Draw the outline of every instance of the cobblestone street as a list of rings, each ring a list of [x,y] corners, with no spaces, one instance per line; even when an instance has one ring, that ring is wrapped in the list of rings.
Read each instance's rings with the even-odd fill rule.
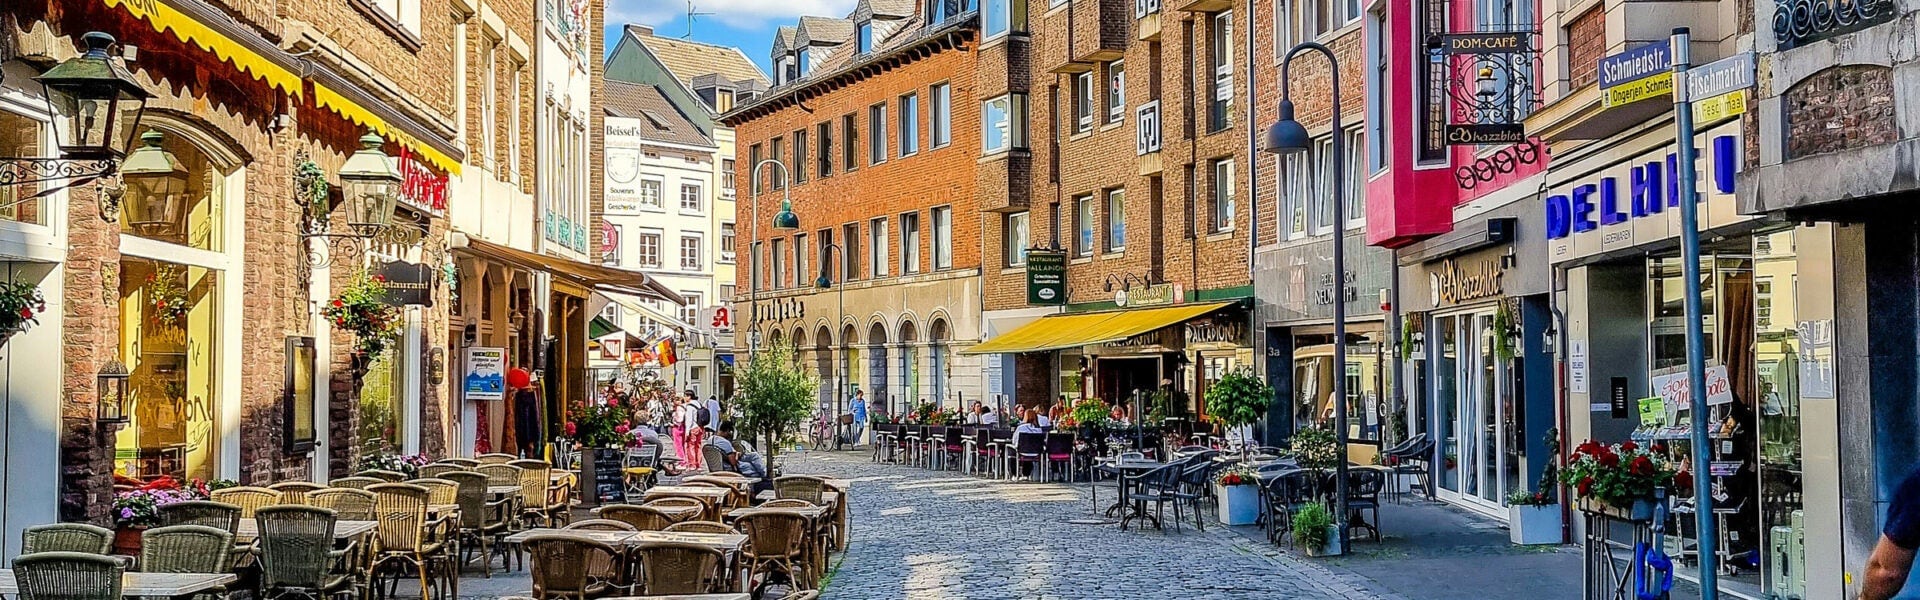
[[[1182,531],[1120,530],[1113,524],[1077,524],[1069,522],[1094,516],[1085,487],[987,480],[896,465],[869,463],[864,452],[794,454],[785,458],[785,471],[845,477],[851,481],[851,545],[823,593],[827,600],[1056,598],[1063,599],[1128,599],[1164,596],[1173,591],[1180,597],[1208,598],[1379,599],[1345,577],[1233,532],[1210,526],[1204,534],[1193,530],[1190,516]]]

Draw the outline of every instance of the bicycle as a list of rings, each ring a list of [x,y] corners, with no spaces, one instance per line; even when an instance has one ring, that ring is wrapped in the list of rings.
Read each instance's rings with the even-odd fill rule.
[[[834,442],[834,430],[832,422],[826,411],[818,411],[810,426],[810,435],[813,449],[821,449],[826,448]]]

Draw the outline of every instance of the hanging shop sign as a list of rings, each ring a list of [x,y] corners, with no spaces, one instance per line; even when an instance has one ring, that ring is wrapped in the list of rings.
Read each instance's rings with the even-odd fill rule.
[[[1665,40],[1643,45],[1627,51],[1601,58],[1598,65],[1598,83],[1603,92],[1602,103],[1605,109],[1650,99],[1669,96],[1672,90],[1671,52]]]
[[[1532,80],[1537,53],[1533,47],[1534,32],[1527,31],[1449,33],[1432,36],[1429,40],[1429,60],[1445,75],[1444,90],[1451,101],[1442,131],[1446,145],[1480,145],[1521,143],[1528,139],[1521,119],[1531,106],[1539,106],[1539,97]]]
[[[1680,195],[1676,146],[1669,141],[1628,157],[1605,162],[1583,161],[1565,165],[1565,172],[1584,174],[1577,178],[1549,185],[1544,204],[1545,232],[1550,260],[1554,263],[1671,239],[1679,235]],[[1703,231],[1740,222],[1749,218],[1738,214],[1734,193],[1744,151],[1738,122],[1728,122],[1696,136],[1697,201],[1701,203],[1700,227]],[[1650,141],[1664,136],[1670,140],[1671,132],[1657,131],[1627,143]]]
[[[1433,306],[1438,306],[1501,296],[1503,292],[1501,280],[1506,271],[1501,264],[1501,259],[1496,257],[1480,261],[1463,269],[1452,259],[1447,259],[1434,271],[1430,273],[1430,288]]]
[[[400,306],[412,305],[433,306],[432,285],[438,274],[437,270],[427,264],[402,261],[392,261],[379,264],[374,271],[385,280],[383,285],[386,289],[385,300],[389,305]]]
[[[695,324],[702,327],[711,333],[729,335],[734,331],[733,314],[730,306],[724,304],[701,308],[699,314],[700,321]]]
[[[1027,301],[1029,305],[1064,305],[1066,300],[1065,273],[1068,255],[1064,251],[1052,250],[1030,249],[1027,255]]]
[[[1230,344],[1241,346],[1249,346],[1248,323],[1242,318],[1236,318],[1225,313],[1215,313],[1186,323],[1185,327],[1186,343],[1191,344]]]
[[[466,349],[466,365],[463,386],[464,397],[471,401],[480,401],[503,400],[505,391],[504,368],[506,349],[496,347],[471,347]]]
[[[1155,284],[1116,292],[1115,301],[1116,306],[1133,308],[1174,304],[1179,302],[1182,295],[1182,287],[1177,284]]]

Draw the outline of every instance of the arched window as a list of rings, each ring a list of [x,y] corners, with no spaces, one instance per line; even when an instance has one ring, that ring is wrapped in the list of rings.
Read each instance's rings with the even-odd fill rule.
[[[947,320],[937,319],[932,322],[930,329],[929,355],[930,353],[929,369],[932,392],[935,397],[946,398],[948,394],[949,350],[950,335]]]
[[[922,395],[920,384],[921,376],[918,360],[918,349],[914,345],[918,338],[916,325],[911,320],[903,320],[899,327],[899,364],[902,387],[900,394],[906,398],[911,398],[916,404],[922,401],[931,401],[944,406],[947,399],[937,396],[926,397]]]
[[[867,387],[869,391],[869,397],[885,398],[888,403],[898,403],[913,407],[913,398],[897,397],[897,390],[890,389],[888,385],[889,369],[889,361],[887,343],[887,331],[883,323],[875,322],[870,326],[867,338],[867,343],[869,347]]]

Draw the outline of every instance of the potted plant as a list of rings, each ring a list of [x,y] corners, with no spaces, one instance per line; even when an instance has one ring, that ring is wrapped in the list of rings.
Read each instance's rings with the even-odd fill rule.
[[[1516,490],[1508,496],[1508,521],[1511,543],[1517,545],[1557,544],[1561,542],[1562,514],[1556,500],[1548,488],[1536,491]]]
[[[431,458],[423,454],[402,455],[394,454],[370,454],[362,456],[359,466],[359,470],[381,470],[403,473],[410,479],[417,477],[419,468],[432,462]]]
[[[1692,488],[1692,474],[1679,470],[1666,458],[1664,448],[1658,443],[1648,450],[1631,441],[1609,445],[1590,440],[1580,444],[1569,457],[1560,473],[1561,482],[1574,488],[1581,510],[1628,520],[1644,521],[1652,519],[1656,488],[1671,488],[1680,496],[1689,496]]]
[[[144,531],[160,524],[159,507],[179,502],[206,498],[206,492],[202,491],[203,485],[182,489],[174,479],[163,476],[136,489],[120,492],[114,496],[114,515],[116,526],[113,550],[116,554],[139,556]]]
[[[1267,408],[1274,396],[1273,388],[1257,377],[1249,367],[1241,367],[1227,374],[1206,390],[1205,400],[1212,419],[1223,427],[1223,433],[1231,434],[1238,431],[1244,455],[1249,445],[1250,426],[1266,416]]]
[[[1324,470],[1337,468],[1342,459],[1337,439],[1332,429],[1324,426],[1311,426],[1297,431],[1291,439],[1290,443],[1293,454],[1302,468]]]
[[[1337,556],[1344,553],[1339,541],[1340,537],[1330,509],[1322,502],[1313,502],[1304,506],[1292,516],[1292,533],[1295,544],[1309,556]]]
[[[1223,525],[1250,525],[1256,522],[1260,512],[1259,480],[1255,471],[1243,463],[1237,463],[1220,470],[1213,479],[1217,518]]]
[[[1068,419],[1071,423],[1063,424],[1064,427],[1078,428],[1081,439],[1093,440],[1100,439],[1099,433],[1105,428],[1108,421],[1111,408],[1104,402],[1097,398],[1090,397],[1079,400],[1072,405]]]
[[[768,468],[775,469],[775,454],[782,439],[799,431],[815,409],[818,380],[793,359],[795,350],[791,345],[774,344],[755,355],[737,377],[739,389],[731,409],[741,434],[749,439],[758,437],[766,441],[762,447]]]
[[[355,337],[354,349],[367,363],[378,357],[398,340],[403,325],[399,308],[387,303],[385,299],[386,291],[384,276],[374,275],[370,277],[362,273],[322,310],[323,316],[336,327],[353,333]]]
[[[0,282],[0,344],[14,334],[24,331],[30,326],[38,324],[37,316],[46,310],[45,301],[38,287],[34,284],[22,281]]]

